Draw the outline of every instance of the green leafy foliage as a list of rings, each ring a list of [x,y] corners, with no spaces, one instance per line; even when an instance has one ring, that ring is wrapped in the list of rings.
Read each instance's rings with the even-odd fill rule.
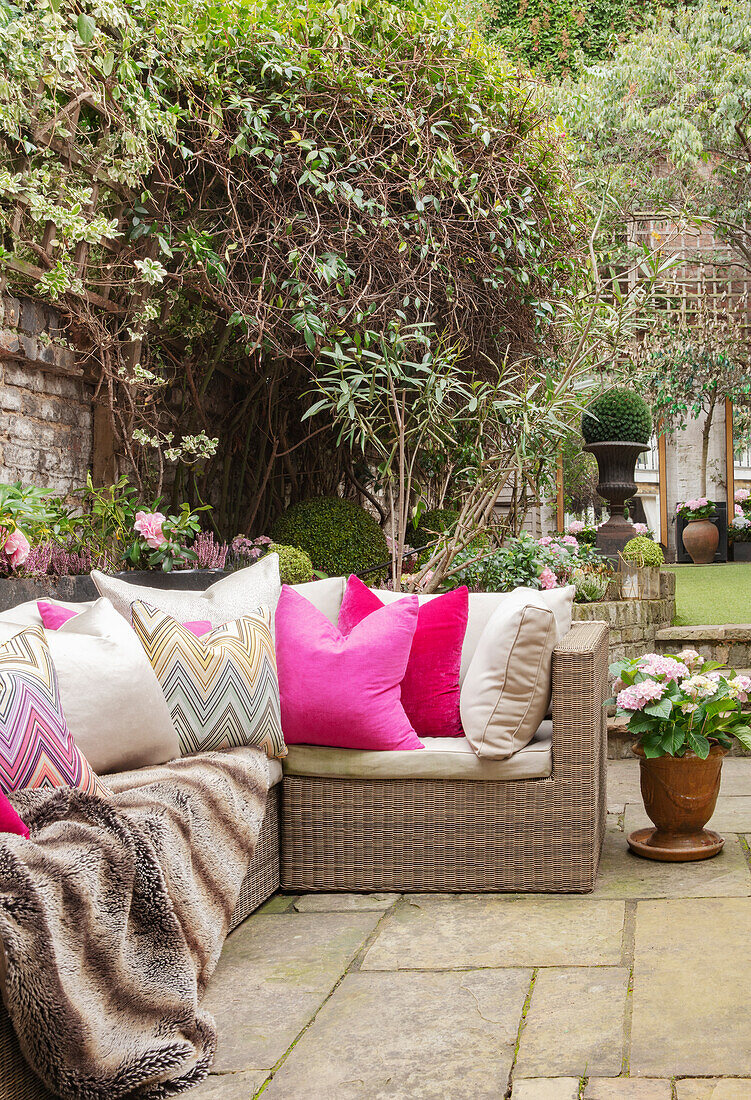
[[[535,70],[550,74],[560,74],[606,58],[616,43],[643,28],[647,19],[660,8],[656,0],[641,2],[637,0],[491,0],[484,22],[485,31],[510,54]]]
[[[555,98],[570,131],[579,169],[584,177],[610,175],[620,196],[620,215],[633,210],[667,210],[712,218],[720,231],[751,260],[751,192],[748,183],[751,160],[750,108],[751,104],[751,0],[702,0],[695,4],[677,4],[629,40],[618,45],[611,59],[586,70],[576,82],[561,85]]]
[[[283,584],[292,585],[300,584],[312,581],[314,576],[312,562],[310,556],[304,551],[292,546],[287,546],[275,543],[270,543],[267,548],[269,553],[276,553],[279,558],[280,579]]]
[[[389,551],[385,535],[372,515],[354,502],[340,498],[330,497],[307,500],[293,505],[278,517],[272,527],[271,534],[274,542],[303,550],[309,557],[315,570],[334,576],[362,573],[376,566],[382,566],[388,561]]]
[[[635,563],[641,566],[660,566],[664,564],[664,554],[659,544],[646,536],[637,536],[626,543],[621,553],[624,559]]]
[[[582,416],[582,434],[587,444],[608,441],[628,441],[648,444],[652,430],[652,418],[648,405],[639,394],[625,388],[613,388],[592,401]]]

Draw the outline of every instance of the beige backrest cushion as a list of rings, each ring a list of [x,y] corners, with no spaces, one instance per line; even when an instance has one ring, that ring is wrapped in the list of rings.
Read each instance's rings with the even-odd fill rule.
[[[550,701],[553,651],[558,639],[556,619],[542,593],[533,590],[517,589],[498,605],[487,621],[467,670],[461,689],[460,710],[465,735],[479,757],[498,759],[508,757],[530,742],[544,718]]]
[[[214,628],[254,611],[261,606],[268,606],[273,616],[281,591],[278,554],[269,553],[251,566],[234,572],[214,583],[203,592],[155,588],[132,584],[94,570],[90,573],[100,594],[109,599],[117,611],[131,623],[131,604],[138,599],[168,614],[180,622],[208,619]]]
[[[57,672],[63,710],[74,740],[98,775],[169,761],[180,756],[179,741],[161,688],[140,642],[131,627],[106,599],[100,599],[74,618],[70,619],[59,629],[44,631]],[[0,624],[0,643],[6,641],[27,624],[13,624],[4,619]]]
[[[470,593],[469,602],[468,623],[462,650],[460,680],[462,684],[484,630],[496,609],[508,601],[517,599],[519,593],[535,596],[542,601],[543,605],[552,611],[556,621],[557,637],[560,641],[571,628],[572,612],[575,589],[574,585],[545,591],[540,591],[529,588],[521,588],[505,593]],[[386,603],[391,603],[404,595],[385,590],[376,590],[379,597]],[[419,604],[435,598],[437,594],[419,596]]]
[[[309,601],[334,625],[338,624],[339,613],[344,594],[347,579],[343,577],[332,577],[294,585],[292,587]]]

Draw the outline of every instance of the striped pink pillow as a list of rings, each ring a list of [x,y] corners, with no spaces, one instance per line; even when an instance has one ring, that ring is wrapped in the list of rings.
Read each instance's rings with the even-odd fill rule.
[[[90,793],[105,793],[90,765],[75,743],[66,722],[61,705],[56,672],[42,628],[34,627],[22,631],[0,647],[0,789],[6,794],[19,789],[63,786],[78,787]]]

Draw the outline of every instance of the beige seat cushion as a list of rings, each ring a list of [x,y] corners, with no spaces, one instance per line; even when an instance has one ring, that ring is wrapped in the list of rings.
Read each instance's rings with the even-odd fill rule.
[[[98,591],[110,600],[117,611],[130,623],[132,602],[139,600],[168,614],[179,621],[209,620],[214,628],[237,619],[264,606],[269,607],[273,616],[281,591],[278,554],[269,553],[251,566],[234,572],[214,583],[203,592],[172,589],[164,589],[132,584],[94,570],[91,574]]]
[[[496,781],[517,780],[548,777],[552,771],[552,722],[544,721],[530,743],[507,760],[479,759],[466,738],[423,738],[425,749],[417,751],[369,751],[302,745],[290,745],[282,766],[285,775],[342,778],[410,780],[425,779]]]
[[[98,775],[169,761],[180,755],[179,741],[161,688],[142,646],[133,630],[106,599],[99,599],[89,608],[65,623],[59,630],[44,630],[57,673],[63,710],[74,740]],[[26,626],[4,620],[0,624],[0,642],[6,641]]]
[[[496,759],[512,756],[531,740],[547,712],[551,694],[552,656],[558,637],[555,616],[538,592],[519,589],[497,607],[488,621],[478,643],[461,688],[460,711],[465,735],[478,756]]]

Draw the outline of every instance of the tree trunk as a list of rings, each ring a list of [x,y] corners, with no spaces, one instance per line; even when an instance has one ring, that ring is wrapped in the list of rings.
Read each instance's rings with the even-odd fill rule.
[[[708,457],[710,437],[715,405],[714,400],[709,406],[702,432],[701,482],[700,487],[700,496],[707,498],[707,475]]]

